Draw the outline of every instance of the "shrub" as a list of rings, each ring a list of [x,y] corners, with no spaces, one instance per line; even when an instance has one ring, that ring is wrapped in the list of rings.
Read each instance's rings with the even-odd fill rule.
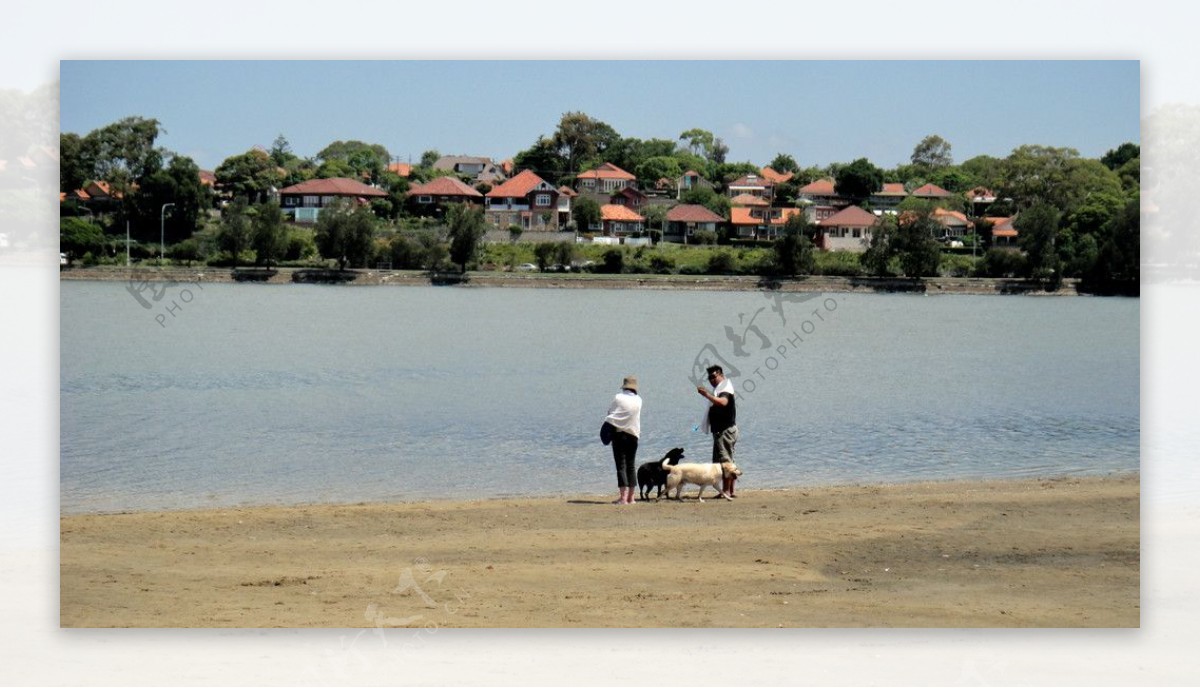
[[[733,256],[727,251],[719,251],[712,254],[709,259],[707,269],[708,274],[733,274],[735,271],[735,264]]]
[[[994,248],[990,248],[977,264],[975,274],[979,276],[998,278],[1003,277],[1012,277],[1023,274],[1026,268],[1026,260],[1023,254],[1017,251]]]
[[[603,267],[602,272],[610,274],[618,274],[624,271],[624,266],[625,258],[624,251],[616,248],[612,248],[604,252],[602,259],[602,263]]]
[[[670,274],[674,272],[675,262],[671,257],[662,255],[655,255],[650,258],[649,263],[649,267],[650,271],[656,274]]]

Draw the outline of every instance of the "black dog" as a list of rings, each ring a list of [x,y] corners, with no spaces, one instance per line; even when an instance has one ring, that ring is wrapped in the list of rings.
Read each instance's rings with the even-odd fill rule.
[[[665,486],[668,473],[662,466],[664,460],[670,465],[677,465],[684,456],[684,449],[677,447],[668,451],[664,457],[656,461],[645,463],[638,467],[637,474],[637,480],[640,491],[641,500],[647,500],[651,488],[657,487],[656,501],[660,498]]]

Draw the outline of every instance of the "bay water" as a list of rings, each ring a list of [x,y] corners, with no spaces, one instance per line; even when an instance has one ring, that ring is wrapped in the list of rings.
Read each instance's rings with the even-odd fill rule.
[[[638,375],[644,404],[638,463],[683,446],[690,461],[709,461],[711,441],[695,429],[707,404],[694,390],[704,364],[723,363],[738,390],[740,488],[1102,474],[1139,470],[1139,302],[1135,299],[1048,297],[440,287],[340,287],[313,285],[169,284],[63,281],[61,285],[60,492],[63,513],[249,505],[616,493],[611,451],[597,439],[604,414],[624,375]]]

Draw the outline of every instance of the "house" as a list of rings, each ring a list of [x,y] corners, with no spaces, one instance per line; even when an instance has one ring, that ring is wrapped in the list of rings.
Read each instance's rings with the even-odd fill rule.
[[[397,163],[392,163],[387,166],[387,170],[400,177],[407,178],[411,176],[412,172],[412,165],[408,163],[404,163],[396,162]]]
[[[991,217],[985,218],[991,225],[991,247],[1019,250],[1018,246],[1019,232],[1013,225],[1014,217]]]
[[[761,169],[762,177],[774,184],[781,184],[790,181],[794,176],[794,174],[790,172],[779,172],[768,166]]]
[[[432,169],[440,171],[449,172],[467,177],[475,183],[485,183],[493,185],[503,181],[507,176],[499,165],[495,164],[488,157],[456,156],[442,156],[432,165]]]
[[[910,192],[912,197],[935,201],[944,200],[955,197],[955,194],[944,189],[932,183],[928,183]]]
[[[490,222],[497,228],[506,228],[514,224],[524,230],[541,231],[555,231],[560,228],[558,200],[559,190],[530,170],[524,170],[512,178],[495,187],[485,195],[485,211]]]
[[[215,173],[207,170],[199,170],[199,177],[201,185],[209,188],[214,190],[217,182]]]
[[[759,175],[749,174],[730,182],[727,188],[728,194],[731,198],[744,194],[748,194],[762,198],[769,203],[772,199],[774,194],[774,183]]]
[[[797,202],[801,204],[810,205],[838,207],[844,207],[849,202],[835,192],[835,181],[831,178],[816,180],[798,189]]]
[[[321,209],[341,200],[359,204],[366,204],[372,199],[387,197],[387,192],[352,179],[344,178],[330,178],[308,180],[279,190],[279,200],[282,210],[297,223],[315,223]]]
[[[765,207],[770,205],[769,202],[761,197],[746,193],[743,193],[730,199],[731,205],[737,207]]]
[[[566,186],[560,186],[558,190],[559,194],[557,202],[558,222],[560,227],[566,226],[571,220],[572,202],[578,195],[575,191]]]
[[[803,209],[807,220],[811,223],[815,224],[836,214],[841,208],[829,205],[805,205]]]
[[[616,205],[623,205],[638,210],[647,204],[648,196],[636,188],[627,186],[617,191],[610,196],[609,203]]]
[[[438,215],[438,206],[452,203],[460,203],[483,204],[483,194],[453,176],[442,176],[425,183],[412,186],[408,192],[407,203],[420,214],[427,215]]]
[[[956,239],[961,240],[966,234],[973,232],[974,226],[964,213],[949,210],[942,208],[936,208],[931,216],[942,225],[944,229],[941,239]]]
[[[869,198],[869,202],[872,208],[881,211],[885,211],[895,210],[904,199],[909,195],[903,183],[887,183],[885,182],[880,190],[872,194]]]
[[[693,170],[689,170],[676,180],[677,198],[687,191],[703,186],[709,188],[713,188],[711,183],[704,179],[700,174]]]
[[[611,163],[606,162],[592,170],[586,171],[577,175],[577,189],[600,193],[613,193],[624,188],[636,186],[636,176],[622,169]]]
[[[971,206],[972,214],[976,216],[982,216],[985,212],[997,199],[996,195],[993,191],[982,186],[978,186],[969,190],[966,194],[967,199]]]
[[[732,207],[730,223],[734,229],[735,238],[750,240],[768,240],[776,238],[788,219],[801,213],[802,209],[793,207],[782,208],[762,207]]]
[[[857,206],[850,205],[818,223],[817,247],[827,251],[840,250],[858,252],[864,252],[868,246],[872,237],[872,231],[878,219],[874,214]]]
[[[645,218],[633,210],[625,206],[612,204],[608,204],[601,207],[601,232],[606,236],[617,236],[630,234],[643,231]]]
[[[680,240],[687,244],[687,238],[692,236],[699,231],[717,232],[719,227],[726,222],[724,218],[702,205],[683,204],[671,208],[666,215],[667,224],[664,233],[664,239],[671,240]]]

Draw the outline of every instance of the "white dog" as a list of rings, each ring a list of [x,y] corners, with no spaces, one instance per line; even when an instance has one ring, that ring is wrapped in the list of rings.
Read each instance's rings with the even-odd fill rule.
[[[702,503],[702,494],[705,486],[712,486],[723,497],[730,501],[729,496],[723,491],[723,479],[726,475],[741,476],[742,472],[733,462],[729,461],[718,463],[682,463],[671,465],[664,460],[662,467],[667,473],[666,485],[669,499],[671,490],[675,489],[675,499],[680,499],[683,484],[694,484],[700,487],[697,498]]]

